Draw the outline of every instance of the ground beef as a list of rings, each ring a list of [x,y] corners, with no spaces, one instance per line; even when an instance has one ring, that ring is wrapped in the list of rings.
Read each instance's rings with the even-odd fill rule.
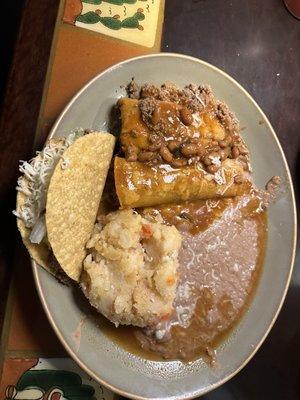
[[[140,89],[139,85],[135,82],[134,78],[133,78],[126,88],[127,94],[129,98],[138,99],[140,98]]]
[[[239,123],[237,119],[233,113],[231,112],[226,104],[222,102],[216,102],[215,110],[215,114],[216,116],[223,125],[225,129],[232,133],[237,132],[240,130]]]
[[[219,101],[215,98],[211,88],[207,85],[188,84],[182,90],[171,83],[167,83],[157,86],[150,84],[145,84],[139,87],[133,79],[127,89],[129,96],[137,99],[142,121],[146,124],[149,131],[149,144],[147,148],[138,149],[138,145],[134,147],[127,146],[124,150],[127,161],[139,161],[154,164],[162,161],[171,165],[176,168],[188,165],[196,164],[210,174],[216,174],[225,158],[237,159],[245,171],[250,171],[248,150],[240,135],[240,128],[238,120],[225,103]],[[204,118],[204,125],[206,125],[206,138],[196,132],[202,118]],[[243,176],[237,176],[236,183],[242,182]],[[220,133],[222,129],[226,131],[225,136],[220,138]],[[206,115],[217,122],[214,125]],[[169,103],[174,103],[167,112]]]
[[[151,119],[153,113],[157,104],[155,100],[151,97],[149,98],[145,98],[139,101],[139,108],[141,112],[141,116],[143,120],[147,125]]]
[[[156,86],[148,84],[144,84],[141,88],[140,94],[140,98],[142,99],[147,98],[152,98],[158,100],[160,100],[160,88]]]
[[[214,96],[210,87],[206,85],[202,85],[198,86],[194,84],[187,85],[184,89],[179,89],[175,86],[170,84],[164,84],[159,87],[154,85],[146,84],[141,87],[140,94],[141,99],[151,98],[156,100],[173,102],[187,107],[193,112],[202,111],[204,107],[214,100]]]
[[[210,87],[203,85],[198,86],[194,84],[190,84],[185,87],[182,91],[180,104],[184,105],[189,108],[193,112],[202,111],[208,104],[214,100],[214,97]]]

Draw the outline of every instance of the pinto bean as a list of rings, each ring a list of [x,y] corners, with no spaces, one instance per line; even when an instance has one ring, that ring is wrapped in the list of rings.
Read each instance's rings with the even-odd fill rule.
[[[204,156],[207,155],[207,152],[203,145],[199,143],[198,149],[198,153],[197,154],[202,158],[206,157]]]
[[[126,160],[129,162],[132,162],[137,161],[137,155],[132,153],[133,154],[130,154],[126,156]]]
[[[214,146],[212,149],[212,151],[217,152],[221,151],[220,150],[220,146]]]
[[[211,157],[215,158],[220,157],[220,152],[218,151],[214,151],[210,153],[209,156],[210,157]]]
[[[226,140],[220,140],[219,143],[220,148],[226,148],[227,147],[227,143]]]
[[[154,144],[155,143],[156,143],[161,140],[160,136],[154,133],[151,133],[149,136],[149,141]]]
[[[207,172],[211,173],[212,174],[216,173],[218,171],[219,167],[216,165],[212,165],[214,164],[207,166],[206,168]]]
[[[161,142],[156,142],[158,143],[154,143],[148,146],[148,150],[152,152],[155,152],[159,150],[161,146]]]
[[[125,148],[125,157],[127,161],[132,162],[136,161],[137,159],[138,149],[137,147],[133,145],[130,145]]]
[[[188,109],[187,107],[183,107],[180,111],[180,118],[183,124],[187,126],[188,126],[192,125],[193,121],[193,117],[191,113]]]
[[[191,143],[189,144],[184,144],[181,149],[181,154],[182,152],[183,156],[188,157],[193,156],[199,153],[199,145],[197,144]]]
[[[193,165],[199,162],[200,161],[200,157],[198,156],[192,156],[194,157],[190,157],[188,160],[188,164],[190,165]]]
[[[159,152],[160,152],[161,157],[166,161],[169,163],[172,161],[173,161],[173,156],[169,149],[164,145],[162,145]]]
[[[238,157],[239,157],[240,154],[239,149],[237,146],[233,146],[231,152],[232,158],[235,159]]]
[[[239,146],[238,149],[239,149],[239,153],[242,155],[248,155],[249,153],[248,149],[247,149],[243,146]]]
[[[240,174],[234,177],[234,182],[238,184],[240,184],[244,182],[245,182],[245,177],[242,175]]]
[[[158,135],[154,133],[151,133],[149,136],[149,142],[151,143],[148,147],[149,150],[152,151],[156,151],[160,149],[162,142],[162,138]]]
[[[172,166],[176,168],[179,168],[187,165],[187,161],[186,159],[178,158],[174,158],[171,163]]]
[[[172,140],[168,142],[168,149],[172,152],[173,152],[179,148],[180,146],[180,142],[175,140]]]
[[[153,112],[151,119],[151,123],[154,125],[157,125],[161,118],[159,111],[160,110],[156,107]]]
[[[281,182],[282,180],[280,176],[273,176],[271,179],[272,184],[275,184],[273,185],[278,186]]]
[[[231,136],[229,134],[228,136],[224,138],[225,139],[219,141],[219,145],[221,148],[225,148],[231,144],[232,140]]]
[[[221,161],[223,161],[230,155],[231,149],[228,147],[225,148],[221,150],[220,150],[219,154],[221,159]]]
[[[138,160],[141,162],[145,162],[150,161],[154,159],[156,155],[157,154],[151,151],[142,151],[144,152],[139,152],[138,156]]]
[[[248,159],[246,155],[240,155],[239,158],[239,160],[242,164],[247,165],[248,165],[249,160]]]
[[[203,160],[204,165],[207,166],[211,165],[212,163],[212,161],[209,156],[205,156],[205,158]]]

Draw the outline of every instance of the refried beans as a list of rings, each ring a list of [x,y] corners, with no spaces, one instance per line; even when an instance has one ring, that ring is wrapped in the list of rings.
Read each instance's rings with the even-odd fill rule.
[[[179,273],[180,277],[174,306],[175,311],[171,319],[151,329],[142,329],[130,326],[117,328],[102,317],[99,325],[108,336],[128,351],[149,359],[178,359],[189,361],[201,356],[210,362],[215,362],[214,349],[238,322],[245,311],[254,292],[264,258],[267,235],[267,218],[265,202],[269,201],[268,192],[254,192],[248,195],[231,199],[212,200],[153,208],[146,208],[140,212],[151,218],[162,218],[165,222],[176,226],[183,236],[183,243],[179,255],[180,266]]]
[[[136,335],[142,347],[155,352],[167,359],[178,359],[190,360],[204,353],[212,355],[214,346],[218,341],[236,322],[244,310],[253,291],[263,259],[266,239],[266,216],[260,203],[260,198],[249,195],[239,198],[195,203],[178,206],[162,207],[155,210],[146,210],[145,213],[160,214],[165,222],[174,224],[181,232],[183,236],[183,244],[179,254],[180,268],[179,272],[180,277],[175,304],[175,312],[172,320],[162,324],[153,331],[136,331]]]
[[[280,177],[274,177],[267,183],[265,191],[256,189],[251,183],[249,189],[243,195],[232,198],[218,198],[136,209],[143,217],[156,220],[176,227],[182,235],[183,240],[179,255],[179,278],[172,316],[156,325],[142,329],[130,326],[116,328],[101,316],[101,330],[125,349],[146,358],[155,360],[170,359],[179,359],[186,362],[202,356],[212,363],[216,360],[215,350],[220,342],[226,337],[238,322],[247,309],[255,290],[263,263],[267,238],[267,208],[275,199],[276,189],[280,182]],[[148,165],[167,164],[177,168],[187,165],[199,165],[210,174],[214,174],[226,158],[235,159],[242,163],[244,174],[236,175],[233,180],[234,184],[242,184],[246,175],[251,174],[249,153],[241,136],[238,121],[225,104],[216,100],[209,87],[190,85],[181,90],[171,86],[138,85],[133,81],[127,88],[129,97],[138,101],[142,119],[149,131],[124,133],[120,150],[124,155],[127,162],[140,162]],[[225,139],[215,141],[209,136],[212,129],[217,135],[220,129],[226,131]],[[202,132],[196,123],[198,113],[204,121],[209,132]],[[109,199],[102,201],[102,205],[112,198],[113,190],[109,190]],[[221,161],[217,166],[213,163],[215,156]],[[114,182],[109,177],[107,185]],[[118,208],[117,201],[113,207]]]

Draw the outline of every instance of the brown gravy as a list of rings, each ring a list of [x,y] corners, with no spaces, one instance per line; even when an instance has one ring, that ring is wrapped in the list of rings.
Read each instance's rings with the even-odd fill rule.
[[[191,360],[206,354],[213,361],[214,348],[232,329],[246,310],[255,288],[264,257],[267,232],[266,223],[266,213],[261,210],[261,199],[252,194],[238,198],[207,201],[145,209],[143,213],[152,216],[160,214],[164,221],[177,227],[184,237],[183,244],[179,257],[180,263],[178,292],[175,302],[175,312],[172,320],[161,324],[159,328],[160,336],[152,330],[145,331],[132,327],[115,328],[109,321],[101,321],[101,329],[113,340],[129,351],[149,359],[174,359]]]

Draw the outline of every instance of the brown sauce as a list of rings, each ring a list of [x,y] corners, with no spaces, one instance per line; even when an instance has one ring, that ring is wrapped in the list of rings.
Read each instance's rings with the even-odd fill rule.
[[[215,99],[210,89],[202,86],[188,85],[183,90],[176,87],[163,85],[159,87],[144,85],[138,91],[136,83],[135,98],[121,98],[118,103],[120,108],[122,127],[120,137],[122,151],[126,161],[131,162],[137,161],[151,165],[166,163],[176,168],[191,165],[197,165],[211,174],[215,174],[221,167],[222,162],[228,158],[237,160],[247,172],[249,163],[248,151],[240,135],[240,128],[235,117],[224,104]]]
[[[171,321],[162,324],[158,328],[163,334],[159,341],[154,331],[146,331],[131,327],[116,328],[103,318],[100,323],[101,329],[114,341],[130,352],[152,360],[167,359],[191,360],[207,354],[210,360],[213,360],[214,349],[238,322],[246,310],[254,292],[264,258],[267,231],[266,226],[266,212],[262,211],[260,198],[254,194],[232,199],[202,201],[186,204],[144,209],[143,213],[153,217],[159,213],[166,223],[175,225],[181,232],[184,238],[182,248],[179,255],[180,263],[178,288],[174,306],[176,311]]]
[[[153,335],[149,335],[139,332],[138,337],[143,348],[160,353],[165,358],[191,360],[206,352],[212,354],[212,350],[222,337],[233,327],[245,310],[254,288],[263,261],[266,237],[266,217],[260,208],[260,200],[250,196],[240,198],[216,201],[209,204],[184,206],[174,206],[185,211],[184,218],[190,221],[189,225],[182,226],[179,218],[175,219],[171,210],[164,207],[160,212],[166,222],[175,223],[182,232],[184,239],[182,249],[179,255],[180,265],[180,277],[175,305],[176,313],[168,340],[158,342]]]
[[[274,177],[268,184],[267,191],[259,191],[253,188],[242,197],[208,200],[146,208],[140,211],[149,217],[162,218],[166,224],[175,225],[184,238],[179,255],[179,279],[173,314],[170,320],[161,322],[158,326],[144,330],[134,327],[116,327],[102,316],[97,317],[102,331],[116,343],[128,351],[150,360],[177,359],[187,361],[206,356],[209,361],[214,361],[214,351],[220,342],[231,332],[247,309],[255,290],[263,263],[267,236],[267,221],[266,208],[274,199],[274,191],[279,183],[279,177]],[[216,100],[208,87],[189,85],[182,90],[169,86],[138,85],[133,81],[129,89],[130,99],[123,99],[119,102],[122,124],[120,137],[121,151],[128,162],[137,161],[151,165],[162,165],[169,164],[174,168],[197,164],[211,174],[216,173],[215,157],[222,162],[227,158],[238,159],[245,171],[249,171],[248,152],[241,137],[238,122],[226,105]],[[99,216],[118,208],[119,204],[114,193],[113,176],[107,180]],[[244,178],[240,175],[235,177],[235,183],[241,184]]]

